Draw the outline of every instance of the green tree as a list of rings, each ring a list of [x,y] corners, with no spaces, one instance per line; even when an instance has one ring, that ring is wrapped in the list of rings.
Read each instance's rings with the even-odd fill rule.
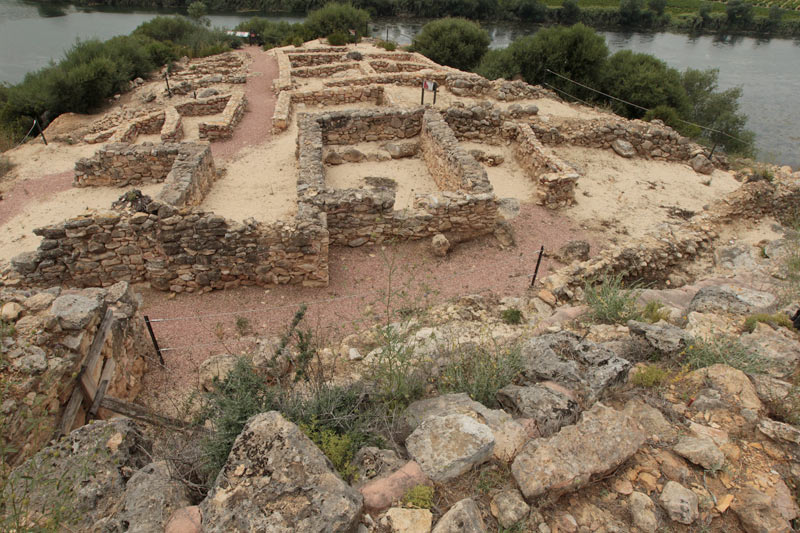
[[[784,11],[780,6],[772,4],[769,9],[767,20],[767,28],[770,32],[778,27],[783,17]]]
[[[463,70],[469,70],[476,66],[488,49],[490,41],[488,33],[477,24],[461,18],[446,18],[433,21],[426,24],[413,40],[412,49],[424,55],[437,63],[457,68]]]
[[[188,6],[187,11],[187,15],[192,19],[206,26],[210,26],[210,19],[207,18],[208,10],[206,4],[203,2],[198,0],[193,2]]]
[[[729,0],[726,6],[726,16],[728,25],[732,27],[745,27],[752,24],[754,15],[753,12],[753,5],[743,0]]]
[[[488,79],[493,80],[500,78],[511,79],[519,73],[519,65],[515,62],[512,54],[508,48],[499,50],[490,50],[485,54],[476,68],[475,72]]]
[[[564,0],[558,14],[559,22],[566,24],[574,24],[581,18],[581,10],[578,4],[577,0]]]
[[[642,17],[643,4],[643,0],[621,0],[619,8],[620,23],[624,25],[634,25],[638,23]]]
[[[580,83],[592,86],[599,80],[601,71],[609,52],[604,38],[591,29],[579,23],[571,27],[555,27],[543,29],[532,36],[520,38],[514,41],[509,48],[514,62],[518,67],[521,75],[528,83],[535,84],[546,82],[573,94],[588,96],[593,94],[570,82],[547,71],[548,70]]]
[[[741,88],[734,88],[723,91],[718,91],[718,69],[703,70],[687,69],[681,76],[681,82],[687,96],[687,106],[683,115],[687,120],[717,131],[703,130],[700,137],[714,146],[721,145],[729,152],[741,153],[745,155],[751,154],[753,149],[754,134],[745,128],[748,117],[739,111],[739,99],[742,93]]]
[[[548,10],[546,6],[537,0],[514,0],[509,4],[508,9],[514,13],[520,20],[537,22],[546,20]]]
[[[358,9],[350,5],[337,3],[329,3],[319,9],[309,12],[305,25],[309,38],[326,37],[335,33],[349,34],[350,29],[355,31],[358,36],[364,36],[370,17],[369,13],[362,9]]]
[[[671,107],[682,113],[688,105],[686,92],[681,83],[680,72],[667,66],[666,63],[650,55],[623,50],[610,57],[603,70],[602,87],[606,93],[645,108],[652,108],[662,105]],[[618,114],[631,118],[641,118],[646,114],[644,110],[614,100],[611,105]]]
[[[703,1],[700,5],[698,9],[698,13],[701,19],[704,26],[707,25],[711,18],[712,6],[710,2]]]
[[[664,14],[667,3],[667,0],[648,0],[648,8],[659,16],[665,15]]]

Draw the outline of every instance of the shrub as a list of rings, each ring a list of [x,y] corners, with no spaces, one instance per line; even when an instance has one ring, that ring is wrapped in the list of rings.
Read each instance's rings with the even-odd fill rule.
[[[490,50],[485,54],[476,68],[475,72],[488,79],[493,80],[500,78],[511,79],[519,73],[519,65],[515,62],[511,52],[507,49]]]
[[[639,292],[639,285],[635,284],[626,289],[621,274],[604,277],[598,284],[596,280],[591,280],[585,284],[584,291],[587,305],[589,306],[592,319],[600,323],[615,324],[625,323],[629,320],[636,320],[641,318],[641,314],[636,307],[635,303]]]
[[[510,325],[516,325],[521,324],[523,319],[523,315],[521,311],[515,308],[502,310],[501,317],[504,323]]]
[[[754,13],[753,5],[743,0],[729,0],[726,5],[726,16],[727,24],[732,27],[745,27],[750,25],[753,23]]]
[[[348,36],[341,32],[335,32],[327,36],[327,40],[329,45],[334,46],[342,46],[348,43]]]
[[[656,323],[662,320],[668,320],[670,316],[670,313],[660,301],[652,300],[646,304],[641,314],[644,320],[650,323]]]
[[[430,509],[433,505],[434,488],[426,485],[419,484],[413,487],[406,492],[402,498],[402,503],[407,507],[422,509]]]
[[[578,4],[577,0],[564,0],[558,14],[559,22],[566,24],[573,24],[579,20],[581,16],[581,10]]]
[[[245,336],[252,332],[251,325],[249,319],[241,316],[237,316],[235,320],[235,324],[237,331],[240,336]]]
[[[648,8],[659,16],[663,15],[667,4],[667,0],[648,0]]]
[[[358,470],[356,466],[351,463],[358,449],[353,439],[347,434],[340,435],[330,429],[320,428],[316,420],[314,420],[309,424],[300,423],[299,427],[320,449],[331,461],[335,469],[348,484],[356,480],[358,475]]]
[[[498,403],[496,397],[497,392],[502,388],[512,383],[522,370],[522,361],[520,349],[516,346],[508,349],[502,349],[496,346],[492,348],[468,346],[458,348],[449,356],[449,361],[442,370],[438,382],[439,391],[443,393],[456,392],[466,392],[472,399],[490,407],[496,407]]]
[[[632,376],[632,383],[635,385],[640,387],[651,388],[659,386],[665,381],[669,374],[666,370],[654,365],[648,365],[638,369],[636,373]]]
[[[387,411],[391,412],[397,409],[402,409],[420,397],[424,392],[428,362],[415,354],[413,346],[406,344],[395,329],[391,325],[381,328],[379,333],[380,347],[371,366],[371,375],[375,388],[375,395],[377,402],[384,405]]]
[[[752,333],[756,328],[758,323],[765,323],[774,328],[784,327],[794,331],[793,323],[789,316],[782,313],[769,314],[765,313],[758,313],[747,317],[743,327],[745,331]]]
[[[420,53],[440,64],[449,66],[463,70],[469,70],[476,66],[488,49],[490,41],[488,33],[477,24],[461,18],[446,18],[427,23],[415,37],[412,43],[412,50]]]
[[[634,25],[638,23],[642,16],[643,0],[621,0],[620,2],[619,9],[620,23],[624,25]]]
[[[381,40],[376,43],[376,46],[383,49],[387,51],[395,51],[397,47],[396,43],[392,41]]]
[[[719,336],[709,339],[695,339],[682,353],[684,362],[692,371],[717,364],[724,364],[738,369],[748,373],[760,373],[764,371],[765,365],[764,359],[744,346],[738,339],[726,336]]]
[[[187,14],[189,17],[197,22],[207,26],[210,24],[210,20],[207,18],[208,10],[206,4],[199,0],[196,0],[190,4],[187,8]]]
[[[327,36],[338,32],[348,35],[350,30],[354,30],[358,36],[364,36],[370,16],[367,11],[355,8],[351,5],[336,3],[327,3],[322,8],[309,12],[305,22],[305,26],[311,38]]]

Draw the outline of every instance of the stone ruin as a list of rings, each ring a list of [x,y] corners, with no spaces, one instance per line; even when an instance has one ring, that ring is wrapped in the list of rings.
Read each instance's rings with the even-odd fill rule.
[[[535,105],[494,106],[486,97],[507,103],[526,98],[555,97],[546,90],[520,82],[490,81],[476,75],[440,66],[421,56],[409,52],[350,54],[345,47],[274,49],[280,70],[272,85],[278,96],[272,120],[274,134],[279,135],[297,120],[297,212],[293,219],[267,224],[250,219],[236,223],[199,207],[218,175],[208,145],[180,142],[181,116],[222,113],[222,120],[200,125],[200,134],[211,140],[231,135],[247,105],[243,92],[191,99],[98,133],[94,141],[114,130],[108,138],[125,142],[107,144],[92,157],[75,163],[75,187],[133,187],[146,183],[164,183],[160,194],[135,208],[91,213],[34,231],[44,238],[38,250],[13,258],[11,281],[22,286],[68,285],[78,287],[109,286],[118,282],[149,282],[154,289],[177,292],[193,292],[249,285],[273,286],[286,283],[314,287],[328,285],[328,246],[358,246],[443,236],[455,242],[492,234],[499,228],[498,201],[483,165],[459,144],[464,141],[509,145],[518,166],[535,185],[537,202],[554,210],[574,204],[579,173],[549,149],[562,144],[617,150],[620,143],[630,145],[629,157],[688,162],[702,156],[711,164],[710,153],[657,122],[649,123],[618,118],[542,120]],[[327,185],[325,151],[365,142],[389,142],[397,157],[419,156],[439,192],[414,195],[409,208],[395,210],[397,179],[368,178],[365,187],[337,189]],[[391,87],[419,87],[423,80],[435,80],[451,95],[484,99],[479,103],[456,102],[446,108],[402,105],[388,94]],[[160,132],[163,144],[130,144],[139,133]],[[241,67],[239,55],[225,54],[215,61],[231,71]],[[216,76],[211,69],[199,68],[197,86]],[[311,113],[308,106],[345,106],[343,110]],[[346,109],[353,103],[368,104],[370,108]],[[725,164],[716,157],[712,164]]]

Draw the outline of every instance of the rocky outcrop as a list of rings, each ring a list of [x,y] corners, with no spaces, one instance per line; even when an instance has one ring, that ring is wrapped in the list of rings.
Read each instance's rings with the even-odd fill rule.
[[[208,496],[200,505],[203,516],[203,530],[208,533],[236,531],[280,531],[337,532],[348,533],[355,529],[363,504],[362,496],[347,484],[333,471],[331,463],[313,443],[293,424],[285,420],[279,413],[273,411],[257,415],[249,420],[234,444],[229,456]]]

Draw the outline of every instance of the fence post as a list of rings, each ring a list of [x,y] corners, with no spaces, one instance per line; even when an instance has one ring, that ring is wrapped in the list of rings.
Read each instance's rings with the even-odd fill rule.
[[[162,353],[157,341],[156,337],[153,331],[149,317],[146,315],[144,315],[144,319],[149,333],[155,349],[158,355],[161,364],[165,366],[165,361],[164,361]]]

